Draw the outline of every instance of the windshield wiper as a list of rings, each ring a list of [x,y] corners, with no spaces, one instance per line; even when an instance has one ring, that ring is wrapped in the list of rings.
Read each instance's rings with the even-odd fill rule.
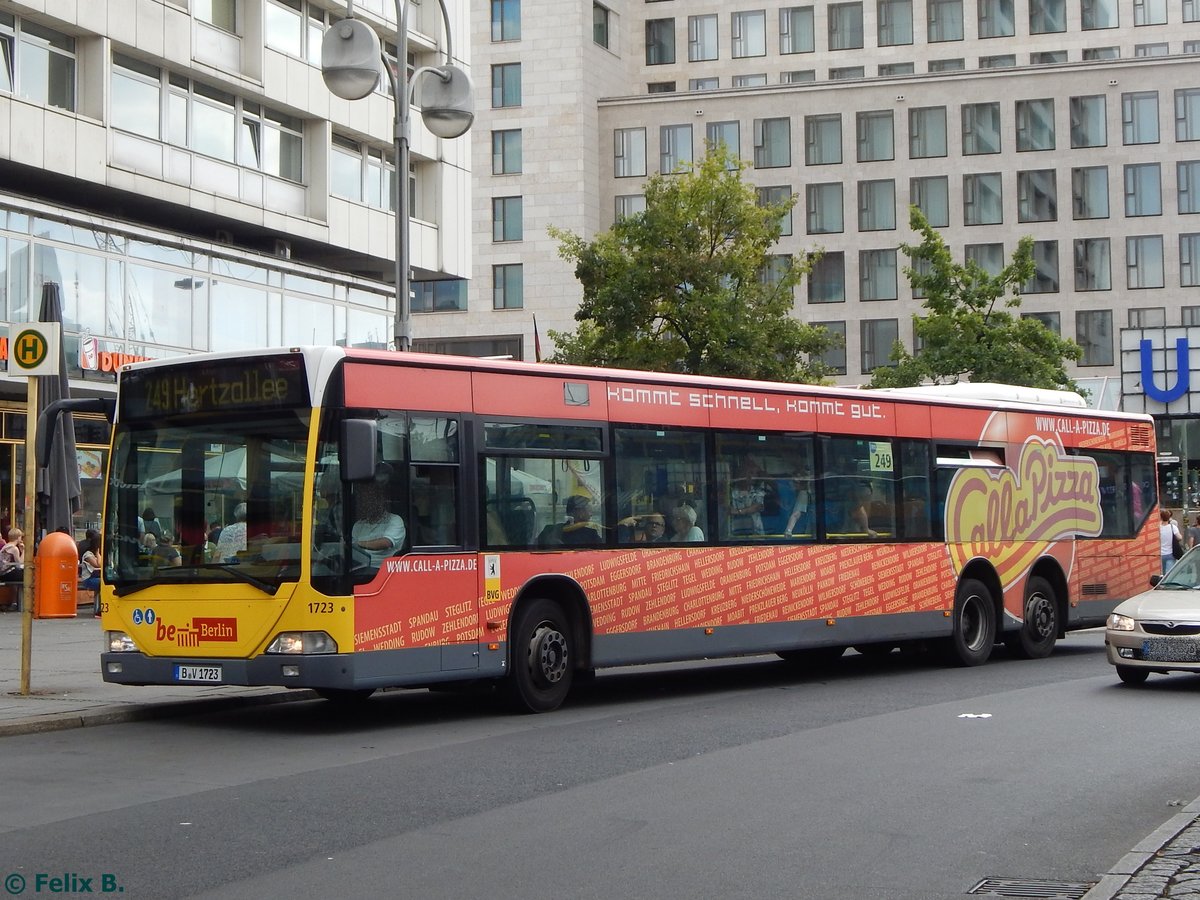
[[[277,593],[279,585],[274,585],[247,572],[241,571],[236,564],[208,564],[200,566],[188,566],[183,569],[194,571],[198,575],[202,569],[216,569],[232,575],[239,580],[251,585],[266,594],[273,596]],[[160,572],[157,576],[134,584],[125,584],[115,587],[116,596],[125,596],[136,593],[151,587],[164,584],[178,584],[181,579],[177,576]]]

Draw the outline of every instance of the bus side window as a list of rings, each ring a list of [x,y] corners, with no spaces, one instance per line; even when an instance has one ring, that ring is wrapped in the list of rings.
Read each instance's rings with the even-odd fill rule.
[[[413,465],[411,473],[411,497],[412,523],[411,538],[413,545],[455,545],[459,543],[458,508],[456,477],[458,466],[428,465]]]

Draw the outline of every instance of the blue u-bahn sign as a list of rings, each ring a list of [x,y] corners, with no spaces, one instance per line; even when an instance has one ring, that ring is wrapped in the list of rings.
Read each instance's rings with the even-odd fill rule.
[[[1191,387],[1191,371],[1200,369],[1200,327],[1161,327],[1157,328],[1126,329],[1121,332],[1122,360],[1122,391],[1125,410],[1176,415],[1200,414],[1200,392],[1194,394]]]

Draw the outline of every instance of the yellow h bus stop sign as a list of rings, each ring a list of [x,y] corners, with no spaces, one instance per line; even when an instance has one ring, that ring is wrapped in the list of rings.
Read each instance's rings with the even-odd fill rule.
[[[59,347],[61,336],[61,325],[57,323],[38,322],[20,326],[10,340],[10,362],[9,371],[10,375],[45,376],[58,374]]]

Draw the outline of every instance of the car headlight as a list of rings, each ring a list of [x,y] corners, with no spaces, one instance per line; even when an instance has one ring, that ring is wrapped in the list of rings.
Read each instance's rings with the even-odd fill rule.
[[[1135,620],[1128,616],[1113,613],[1107,618],[1106,626],[1109,630],[1120,631],[1133,631],[1135,628]]]
[[[126,633],[119,631],[109,631],[105,633],[104,645],[108,652],[120,653],[131,652],[137,652],[138,649],[131,637]]]
[[[338,648],[335,640],[324,631],[313,631],[311,632],[289,632],[281,633],[274,638],[264,652],[272,654],[293,654],[297,655],[324,654],[336,653]]]

